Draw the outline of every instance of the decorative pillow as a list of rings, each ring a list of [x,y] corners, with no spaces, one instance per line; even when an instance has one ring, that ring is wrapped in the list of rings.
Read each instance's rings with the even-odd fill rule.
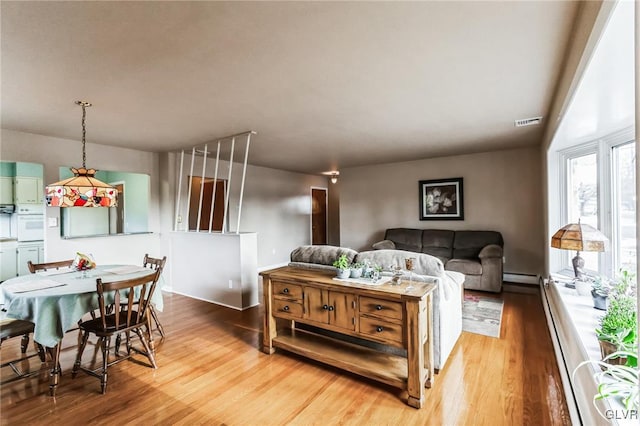
[[[396,247],[394,242],[390,240],[383,240],[373,244],[372,247],[375,250],[380,250],[395,249]]]
[[[324,245],[308,245],[299,247],[292,251],[290,257],[291,262],[296,262],[311,263],[331,266],[335,260],[343,254],[345,254],[349,263],[352,263],[357,253],[354,249]]]

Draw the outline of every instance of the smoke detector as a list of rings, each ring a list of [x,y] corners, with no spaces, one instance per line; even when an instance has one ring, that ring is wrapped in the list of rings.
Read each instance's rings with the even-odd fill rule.
[[[515,127],[521,127],[540,124],[542,120],[542,116],[538,116],[540,117],[537,117],[522,119],[515,120]]]

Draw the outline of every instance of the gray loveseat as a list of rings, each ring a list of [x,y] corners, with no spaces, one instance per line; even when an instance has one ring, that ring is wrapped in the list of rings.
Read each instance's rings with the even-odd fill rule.
[[[427,229],[394,228],[386,230],[384,240],[374,244],[373,249],[394,249],[428,254],[437,257],[443,262],[445,270],[459,272],[465,274],[464,288],[469,289],[496,292],[501,292],[503,275],[503,249],[504,243],[501,233],[494,231],[460,231]]]

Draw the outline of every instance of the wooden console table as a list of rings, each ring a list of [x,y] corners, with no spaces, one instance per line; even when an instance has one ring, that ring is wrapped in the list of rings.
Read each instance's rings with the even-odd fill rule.
[[[407,404],[420,409],[424,403],[425,387],[431,387],[433,374],[432,293],[436,286],[431,283],[414,282],[412,290],[407,290],[407,282],[397,285],[386,283],[379,285],[368,285],[333,280],[335,273],[290,267],[284,267],[262,272],[265,310],[264,323],[263,352],[272,354],[279,348],[406,390],[408,394]],[[378,349],[390,346],[406,351],[406,357]],[[327,333],[304,330],[297,327],[297,323],[310,325]],[[370,341],[379,345],[366,345]]]

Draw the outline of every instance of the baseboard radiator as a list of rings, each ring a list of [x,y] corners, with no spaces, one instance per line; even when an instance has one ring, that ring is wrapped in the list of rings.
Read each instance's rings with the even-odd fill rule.
[[[503,275],[503,281],[508,282],[522,284],[526,284],[536,286],[538,286],[539,281],[540,277],[537,275],[528,274],[514,273],[505,272]]]

